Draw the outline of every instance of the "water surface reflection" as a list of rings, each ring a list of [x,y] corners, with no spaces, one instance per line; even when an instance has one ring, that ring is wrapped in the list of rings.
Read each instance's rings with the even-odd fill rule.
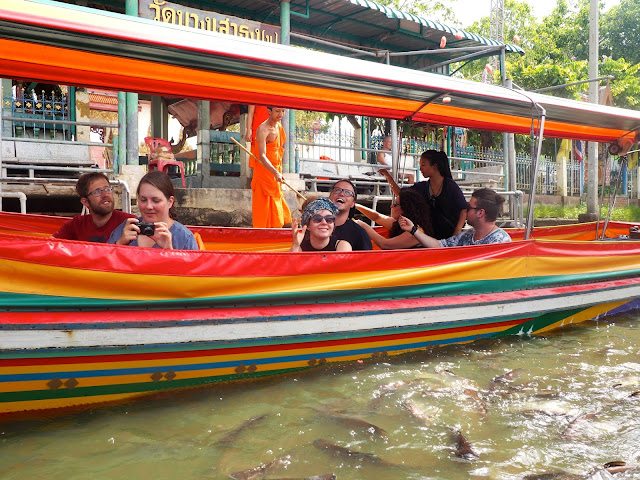
[[[52,479],[179,479],[232,478],[253,479],[304,478],[332,473],[340,480],[460,479],[583,478],[640,478],[640,469],[611,474],[603,470],[593,475],[593,468],[611,461],[625,462],[627,466],[640,464],[640,315],[617,316],[614,321],[594,322],[543,337],[521,340],[515,338],[440,349],[409,356],[328,368],[281,379],[212,387],[158,398],[47,418],[7,422],[0,425],[1,479],[47,478]],[[565,472],[563,476],[534,477],[549,472]]]

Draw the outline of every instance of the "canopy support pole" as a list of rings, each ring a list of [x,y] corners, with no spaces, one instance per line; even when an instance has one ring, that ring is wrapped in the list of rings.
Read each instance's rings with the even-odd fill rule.
[[[3,112],[4,106],[4,93],[3,89],[4,85],[0,81],[0,175],[2,171],[3,151],[3,146],[2,139],[4,132]],[[0,213],[3,209],[2,200],[2,183],[0,183]]]
[[[608,212],[606,218],[604,222],[603,229],[600,239],[604,239],[605,235],[615,203],[618,188],[623,174],[623,170],[627,169],[628,161],[628,155],[626,154],[620,157],[621,161],[620,170],[619,170],[613,193],[611,197]],[[596,231],[596,238],[598,238],[598,235]],[[604,191],[604,184],[603,186],[603,193]]]
[[[127,165],[139,165],[138,124],[139,97],[137,93],[129,92],[125,92],[126,110],[126,157],[122,156],[123,163],[125,159]],[[132,16],[137,17],[139,13],[138,8],[138,2],[135,0],[126,0],[125,7],[125,14]]]
[[[391,119],[390,122],[392,150],[392,177],[396,182],[398,178],[398,165],[399,161],[398,146],[397,123],[396,119]],[[386,61],[387,65],[390,65],[390,53],[388,49],[386,52]]]
[[[541,152],[546,114],[546,110],[538,104],[534,104],[540,111],[539,121],[538,140],[537,146],[533,160],[531,175],[532,176],[529,197],[526,228],[524,238],[526,240],[530,238],[531,233],[533,226],[533,219],[534,199],[537,186],[537,174],[539,159]]]

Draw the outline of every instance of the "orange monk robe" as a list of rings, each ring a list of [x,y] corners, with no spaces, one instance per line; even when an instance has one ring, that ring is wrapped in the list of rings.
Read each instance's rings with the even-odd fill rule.
[[[288,206],[285,201],[281,185],[270,171],[260,163],[252,159],[249,164],[253,169],[253,177],[251,185],[252,191],[252,215],[254,228],[281,228],[286,223],[291,222],[291,214]],[[278,124],[278,135],[274,141],[266,143],[266,155],[277,170],[282,174],[282,162],[286,137],[285,131],[282,125]]]
[[[254,110],[254,114],[252,122],[252,136],[251,151],[256,157],[260,158],[259,147],[256,141],[256,135],[258,127],[268,119],[270,115],[269,111],[267,107],[255,105]],[[258,162],[251,157],[249,159],[249,167],[254,169],[255,163]],[[283,143],[284,146],[284,140]]]
[[[267,107],[255,105],[254,110],[254,116],[253,114],[251,129],[252,127],[252,152],[255,145],[257,149],[256,140],[256,133],[258,128],[262,123],[268,119],[270,115]],[[257,152],[253,153],[259,156]]]

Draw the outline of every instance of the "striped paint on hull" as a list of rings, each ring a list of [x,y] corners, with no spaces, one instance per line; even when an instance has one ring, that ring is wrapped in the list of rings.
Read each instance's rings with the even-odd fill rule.
[[[250,379],[293,372],[335,362],[347,362],[359,359],[386,357],[440,346],[508,335],[529,335],[555,328],[562,324],[577,323],[618,308],[626,302],[620,301],[585,309],[577,308],[520,318],[442,322],[425,327],[399,327],[366,332],[348,331],[332,335],[294,336],[263,340],[258,344],[253,340],[246,341],[138,346],[125,348],[105,347],[96,350],[87,348],[47,349],[11,354],[3,353],[0,357],[0,413],[6,414],[33,409],[48,409],[124,400],[168,390],[191,388],[218,382]],[[154,332],[152,328],[147,332],[152,339]]]
[[[333,253],[166,251],[51,239],[0,233],[0,282],[0,413],[8,415],[31,409],[47,409],[124,400],[144,395],[223,382],[258,378],[303,370],[330,363],[391,356],[440,346],[508,335],[529,336],[636,306],[640,295],[640,244],[633,242],[592,242],[536,240],[451,249]],[[568,235],[589,235],[581,228],[572,227]]]

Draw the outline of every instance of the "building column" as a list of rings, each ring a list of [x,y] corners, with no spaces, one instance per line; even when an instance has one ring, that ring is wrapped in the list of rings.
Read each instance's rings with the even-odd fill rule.
[[[156,138],[169,139],[168,132],[168,113],[167,104],[161,96],[151,96],[151,136]]]
[[[288,140],[285,145],[283,160],[283,173],[296,173],[295,164],[295,110],[291,109],[287,109],[283,121],[283,126],[285,129]],[[290,45],[290,0],[281,0],[280,4],[281,10],[280,14],[281,28],[281,43],[284,45]]]
[[[126,144],[126,165],[139,165],[138,127],[138,93],[126,92]],[[138,17],[138,0],[126,0],[125,7],[125,14]]]
[[[210,101],[198,101],[198,114],[197,137],[197,150],[196,154],[197,160],[201,162],[202,188],[209,188],[211,167],[210,164],[211,154],[210,131],[211,126],[210,117]]]

